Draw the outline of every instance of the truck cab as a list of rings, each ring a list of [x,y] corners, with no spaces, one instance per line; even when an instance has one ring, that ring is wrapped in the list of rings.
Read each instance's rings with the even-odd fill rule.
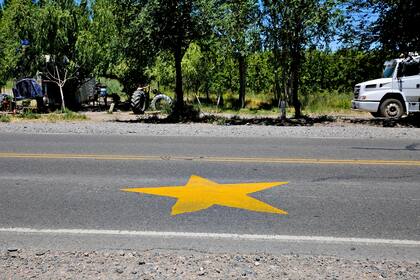
[[[379,79],[363,82],[356,85],[354,89],[354,100],[352,100],[352,109],[369,112],[375,117],[398,118],[411,113],[420,112],[420,56],[416,55],[411,55],[406,58],[400,58],[391,60],[384,63],[383,77]]]

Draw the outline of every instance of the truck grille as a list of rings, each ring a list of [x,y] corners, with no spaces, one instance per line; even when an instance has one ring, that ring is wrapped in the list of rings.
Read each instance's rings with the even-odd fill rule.
[[[356,86],[354,89],[354,98],[356,101],[359,97],[360,91],[360,86]]]

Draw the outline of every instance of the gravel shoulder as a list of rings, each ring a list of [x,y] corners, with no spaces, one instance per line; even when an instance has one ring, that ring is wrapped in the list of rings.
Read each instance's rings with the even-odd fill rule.
[[[39,122],[29,122],[0,123],[0,132],[5,133],[46,134],[66,134],[109,135],[129,135],[152,136],[190,136],[213,137],[291,137],[296,138],[300,137],[323,138],[349,138],[372,139],[391,139],[395,138],[402,139],[420,139],[420,128],[406,127],[381,127],[362,124],[336,123],[332,123],[316,124],[312,126],[276,126],[254,125],[222,125],[199,123],[177,124],[160,124],[138,123],[107,121],[102,122],[92,121],[68,122],[47,123]]]
[[[2,271],[1,279],[149,279],[291,279],[420,279],[420,263],[400,261],[345,260],[332,257],[321,257],[292,255],[276,256],[266,255],[214,254],[186,251],[165,251],[157,250],[137,252],[128,250],[122,251],[87,251],[87,252],[13,250],[0,252],[0,271]]]
[[[396,122],[372,118],[366,115],[360,114],[344,116],[339,115],[331,116],[313,116],[308,119],[296,120],[288,119],[286,123],[281,123],[279,119],[275,116],[260,117],[256,116],[238,116],[223,114],[203,116],[207,120],[203,123],[192,122],[188,123],[165,123],[159,115],[152,114],[140,115],[134,115],[128,112],[117,112],[110,114],[103,112],[84,112],[89,121],[63,121],[51,122],[40,120],[22,120],[10,122],[0,122],[0,133],[46,134],[74,134],[97,135],[128,135],[151,136],[188,136],[211,137],[251,137],[330,138],[391,139],[395,138],[402,139],[420,139],[420,125],[419,121],[406,118]]]

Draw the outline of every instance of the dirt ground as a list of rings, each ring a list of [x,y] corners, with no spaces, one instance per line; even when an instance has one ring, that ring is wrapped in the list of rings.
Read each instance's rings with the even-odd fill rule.
[[[257,255],[245,254],[216,254],[186,251],[168,251],[154,250],[142,252],[137,252],[129,250],[119,251],[75,251],[71,252],[59,251],[6,250],[0,253],[0,279],[420,279],[420,262],[396,261],[348,260],[335,257],[319,256],[305,256],[295,255],[275,256],[264,254]]]
[[[147,112],[143,115],[136,115],[129,111],[124,111],[114,112],[110,114],[106,112],[91,112],[87,111],[81,113],[87,116],[89,120],[101,122],[102,121],[134,121],[152,117],[156,117],[160,116],[159,112]],[[361,119],[374,119],[369,113],[363,112],[351,111],[347,113],[334,113],[331,115],[332,117],[350,119],[360,118]],[[241,114],[240,117],[246,119],[272,118],[277,118],[280,116],[278,114],[266,115],[262,116],[254,115]],[[210,114],[213,115],[228,118],[235,117],[231,114],[221,113],[216,114]],[[311,114],[310,113],[309,117],[316,118],[323,115]],[[205,113],[201,115],[210,115],[209,113]]]

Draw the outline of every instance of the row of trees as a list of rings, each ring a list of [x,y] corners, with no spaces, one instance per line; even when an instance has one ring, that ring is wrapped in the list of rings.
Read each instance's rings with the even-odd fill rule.
[[[90,76],[114,78],[122,83],[126,92],[130,93],[140,84],[148,83],[153,80],[160,85],[174,87],[177,111],[181,112],[184,104],[184,89],[205,93],[208,99],[215,94],[219,99],[225,91],[238,92],[238,107],[246,106],[246,91],[272,93],[274,103],[281,99],[287,100],[294,106],[297,117],[301,112],[301,104],[299,96],[323,90],[339,89],[349,90],[355,82],[379,75],[382,60],[403,52],[420,50],[420,34],[414,29],[420,22],[420,7],[416,0],[220,0],[80,0],[6,0],[0,10],[0,83],[12,78],[32,76],[38,71],[46,69],[45,54],[53,57],[58,64],[58,74],[74,73],[75,77],[67,86],[67,91],[73,90]]]

